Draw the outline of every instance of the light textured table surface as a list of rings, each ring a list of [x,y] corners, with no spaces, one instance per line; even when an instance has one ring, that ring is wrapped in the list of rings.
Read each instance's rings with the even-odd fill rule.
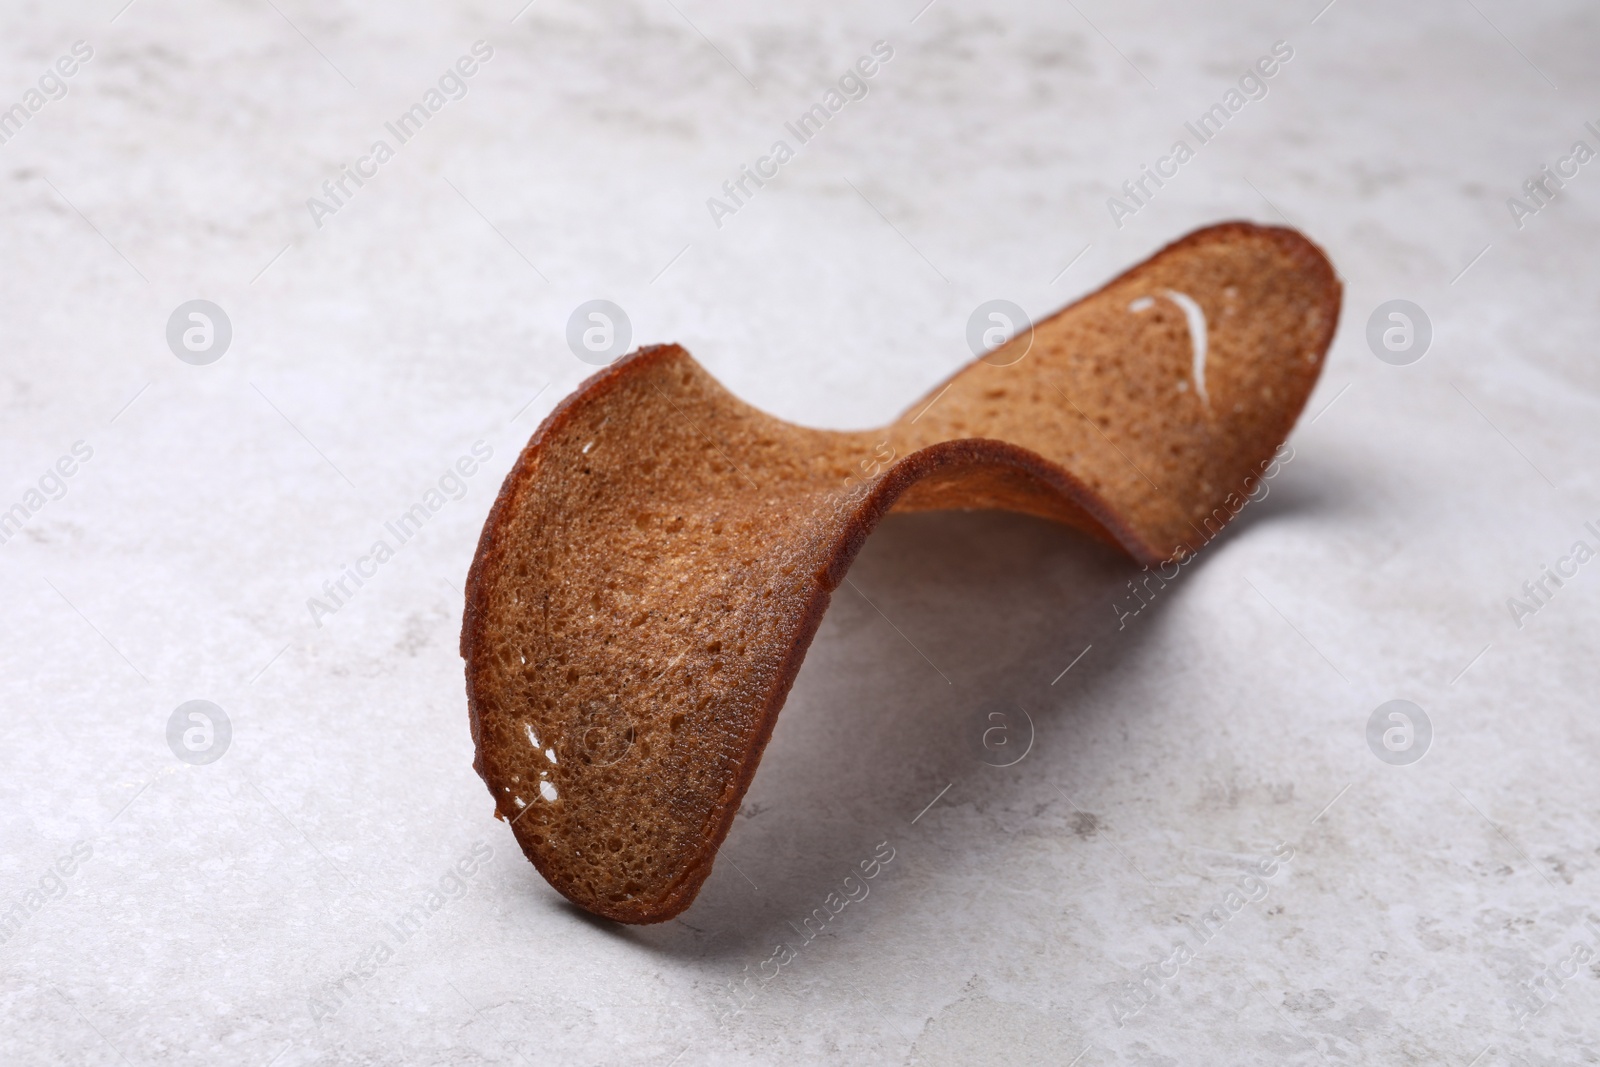
[[[1506,201],[1600,126],[1600,15],[1588,4],[1310,2],[1238,4],[807,3],[776,10],[703,0],[314,4],[303,0],[9,3],[0,55],[0,107],[23,107],[0,151],[0,504],[27,519],[0,547],[0,1063],[609,1063],[1556,1064],[1600,1059],[1599,562],[1578,566],[1572,545],[1600,546],[1596,261],[1600,162],[1581,164],[1550,204],[1517,220]],[[837,428],[882,424],[965,360],[967,315],[995,296],[1045,315],[1191,228],[1227,217],[1293,223],[1326,249],[1347,285],[1340,335],[1270,493],[1121,630],[1114,611],[1133,567],[1069,531],[1019,516],[965,513],[892,518],[873,537],[829,610],[711,881],[680,920],[624,930],[571,909],[523,859],[474,772],[457,647],[464,573],[497,484],[542,416],[592,370],[567,350],[567,316],[593,297],[625,308],[635,343],[678,340],[739,396],[788,420]],[[1282,40],[1293,57],[1135,213],[1115,221],[1107,203]],[[339,610],[314,618],[308,604],[476,445],[490,457]],[[1421,761],[1391,766],[1367,744],[1368,717],[1393,698],[1424,708],[1434,734]],[[1433,337],[1421,361],[1389,366],[1367,344],[1368,316],[1394,298],[1422,307]],[[233,339],[216,362],[191,366],[168,348],[168,316],[195,298],[224,309]],[[806,145],[785,130],[881,39],[894,54]],[[179,760],[167,724],[192,699],[214,702],[232,731],[213,763]],[[982,713],[998,704],[1031,714],[1032,749],[1005,770],[974,757]],[[481,39],[493,52],[403,145],[386,129]],[[715,222],[706,202],[783,138],[797,150],[775,178]],[[809,941],[800,924],[874,850],[894,857]],[[306,203],[381,138],[394,152],[316,218]],[[93,54],[60,83],[45,75],[79,40]],[[1516,614],[1546,564],[1569,572]]]

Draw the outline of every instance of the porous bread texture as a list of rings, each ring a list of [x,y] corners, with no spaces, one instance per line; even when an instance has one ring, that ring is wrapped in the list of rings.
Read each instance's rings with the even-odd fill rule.
[[[462,642],[477,768],[527,856],[556,889],[583,909],[624,922],[663,922],[686,909],[707,877],[830,597],[869,532],[888,510],[1003,507],[1074,525],[1149,565],[1197,551],[1232,515],[1292,426],[1315,382],[1338,318],[1342,288],[1322,252],[1295,231],[1230,222],[1195,232],[1048,320],[947,380],[884,430],[844,433],[805,429],[765,415],[728,394],[680,347],[643,348],[594,376],[546,418],[508,476],[486,522],[468,580]],[[1183,296],[1205,316],[1203,383]]]

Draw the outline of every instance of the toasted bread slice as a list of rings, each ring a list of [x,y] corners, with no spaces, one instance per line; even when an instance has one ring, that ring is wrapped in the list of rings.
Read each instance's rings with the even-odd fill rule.
[[[882,431],[841,433],[802,428],[765,415],[728,394],[679,346],[643,348],[590,378],[546,418],[509,474],[487,519],[468,580],[462,640],[476,767],[525,853],[555,889],[588,911],[627,923],[663,922],[686,909],[707,877],[830,598],[871,529],[888,510],[1001,507],[1061,521],[1108,541],[1147,565],[1195,553],[1235,513],[1295,421],[1318,376],[1340,312],[1341,284],[1320,249],[1292,230],[1229,222],[1193,233],[954,376]]]

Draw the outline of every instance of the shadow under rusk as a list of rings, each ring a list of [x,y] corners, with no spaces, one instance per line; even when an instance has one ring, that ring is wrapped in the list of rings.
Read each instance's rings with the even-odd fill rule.
[[[939,839],[931,820],[911,821],[947,783],[953,786],[945,801],[996,810],[1038,795],[1044,784],[1070,784],[1092,773],[1073,738],[1114,723],[1136,747],[1162,727],[1130,691],[1129,662],[1138,660],[1171,606],[1186,595],[1187,578],[1247,524],[1316,505],[1316,497],[1275,488],[1260,504],[1252,504],[1134,618],[1118,617],[1141,570],[1118,551],[1063,526],[1008,512],[936,512],[892,516],[874,533],[832,601],[742,809],[695,904],[681,916],[660,926],[627,926],[599,919],[543,891],[539,896],[598,930],[670,958],[753,972],[779,942],[806,943],[800,923],[886,842],[896,856],[868,886],[868,897],[841,910],[825,936],[856,937],[919,906],[914,882],[940,878],[940,851],[963,842]],[[1028,754],[1011,767],[985,765],[981,743],[986,707],[1024,708],[1033,725]],[[1094,651],[1063,673],[1090,644]]]

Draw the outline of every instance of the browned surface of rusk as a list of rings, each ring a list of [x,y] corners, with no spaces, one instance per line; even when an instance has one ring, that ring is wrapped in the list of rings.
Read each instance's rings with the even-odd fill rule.
[[[708,875],[830,597],[869,532],[889,509],[1005,508],[1062,521],[1113,543],[1144,564],[1198,550],[1233,512],[1250,479],[1287,436],[1315,383],[1338,318],[1342,287],[1322,252],[1292,230],[1229,222],[1193,233],[1035,328],[1030,351],[1012,365],[1006,348],[966,367],[884,430],[844,433],[810,430],[769,417],[729,395],[678,346],[644,348],[595,375],[545,419],[508,476],[487,520],[468,580],[462,643],[477,768],[524,851],[554,887],[582,908],[622,922],[663,922],[686,909]],[[1185,293],[1203,309],[1209,339],[1201,401],[1186,316],[1169,292]]]

